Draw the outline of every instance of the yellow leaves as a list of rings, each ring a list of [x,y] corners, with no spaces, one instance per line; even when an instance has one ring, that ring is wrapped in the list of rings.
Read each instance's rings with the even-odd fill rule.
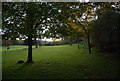
[[[71,16],[68,20],[69,23],[72,19]]]
[[[72,36],[76,36],[81,35],[79,36],[83,35],[81,36],[86,36],[86,35],[89,31],[91,28],[88,24],[89,23],[94,20],[95,20],[96,15],[95,11],[95,7],[86,6],[85,9],[86,9],[84,13],[83,11],[82,15],[81,12],[82,10],[81,9],[77,9],[70,13],[71,16],[69,17],[67,21],[66,21],[69,26],[72,26],[69,28],[68,26],[67,30],[71,32],[69,33],[72,33],[71,37]]]
[[[92,8],[87,8],[86,12],[84,14],[85,18],[83,19],[86,19],[89,23],[91,20],[95,20],[96,13],[95,12],[95,8],[91,7]]]
[[[66,29],[72,33],[72,36],[83,35],[85,34],[84,29],[83,31],[82,26],[79,25],[74,22],[71,21],[73,20],[69,21],[68,23],[72,28],[72,29],[71,31],[68,27],[68,29]]]
[[[106,2],[102,5],[104,5],[104,7],[110,7],[111,5],[111,3],[110,2]]]
[[[73,12],[72,14],[75,15],[77,14]]]

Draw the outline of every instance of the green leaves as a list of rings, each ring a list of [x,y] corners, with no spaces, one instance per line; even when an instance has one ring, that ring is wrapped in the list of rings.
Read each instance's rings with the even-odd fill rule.
[[[66,27],[67,27],[65,22],[69,22],[68,19],[71,18],[76,22],[74,22],[75,24],[78,20],[79,17],[80,19],[84,12],[85,14],[86,9],[90,4],[91,3],[86,4],[88,3],[66,3],[68,2],[62,3],[51,3],[45,2],[47,3],[37,2],[35,3],[31,2],[27,3],[23,2],[21,3],[17,3],[13,2],[15,3],[3,3],[3,28],[5,32],[10,33],[9,31],[5,31],[7,30],[5,29],[12,30],[19,33],[16,34],[17,36],[21,34],[24,35],[29,36],[27,35],[32,34],[32,36],[37,36],[48,32],[44,32],[44,30],[42,30],[42,27],[46,27],[44,28],[49,29],[50,35],[54,35],[56,34],[58,36],[65,36],[66,32],[67,32]],[[37,30],[38,30],[44,33],[38,33]]]

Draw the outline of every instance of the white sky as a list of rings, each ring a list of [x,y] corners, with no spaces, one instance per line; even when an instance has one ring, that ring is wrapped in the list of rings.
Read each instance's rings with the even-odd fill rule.
[[[43,40],[42,38],[42,41],[53,42],[52,38],[48,39],[44,38]],[[57,39],[54,41],[60,41],[62,39],[60,38],[61,39]],[[16,38],[16,40],[19,40],[19,38]],[[26,39],[21,39],[24,40]]]
[[[89,2],[89,0],[79,0],[77,1],[84,2]]]
[[[2,35],[3,34],[1,28],[0,31],[0,35]]]

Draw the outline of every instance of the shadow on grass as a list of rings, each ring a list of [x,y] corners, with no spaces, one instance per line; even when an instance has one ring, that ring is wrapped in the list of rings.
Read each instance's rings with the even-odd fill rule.
[[[33,67],[31,66],[35,63],[25,63],[27,62],[21,64],[17,64],[19,67],[15,70],[15,72],[20,71],[28,67]],[[20,65],[21,66],[19,66],[19,65]]]

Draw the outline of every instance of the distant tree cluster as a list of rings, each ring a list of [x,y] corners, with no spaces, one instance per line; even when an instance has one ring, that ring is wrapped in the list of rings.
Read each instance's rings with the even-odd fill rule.
[[[3,43],[3,45],[7,47],[7,49],[10,49],[10,47],[8,46],[12,45],[12,41],[10,40],[5,40]]]

